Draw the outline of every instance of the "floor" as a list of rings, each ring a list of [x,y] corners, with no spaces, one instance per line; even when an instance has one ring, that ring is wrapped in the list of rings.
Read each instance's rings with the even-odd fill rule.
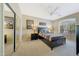
[[[16,53],[15,51],[15,53],[11,52],[10,51],[11,44],[10,46],[9,44],[7,48],[9,49],[7,50],[8,49],[5,50],[6,54],[4,55],[12,55],[17,56],[15,55],[20,56],[74,56],[76,53],[75,45],[76,47],[76,45],[74,41],[67,40],[66,44],[63,45],[59,47],[55,48],[52,50],[43,42],[40,40],[32,40],[34,41],[22,42],[20,43],[22,44],[17,43]],[[6,51],[7,51],[8,52],[6,52]]]
[[[66,44],[59,47],[53,49],[53,52],[52,50],[50,55],[55,56],[75,56],[76,54],[76,43],[72,41],[67,40]]]

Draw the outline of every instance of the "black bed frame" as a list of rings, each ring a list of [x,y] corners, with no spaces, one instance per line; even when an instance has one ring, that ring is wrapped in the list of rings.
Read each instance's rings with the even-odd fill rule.
[[[39,35],[41,29],[45,28],[43,27],[38,27],[38,38],[44,42],[46,44],[52,49],[55,47],[57,47],[66,43],[66,38],[63,36],[59,36],[50,38],[53,40],[50,41],[47,39]]]
[[[43,37],[39,35],[38,35],[40,40],[41,40],[51,48],[51,50],[56,47],[60,46],[66,43],[66,38],[64,36],[52,37],[53,38],[50,38],[54,40],[50,41]]]

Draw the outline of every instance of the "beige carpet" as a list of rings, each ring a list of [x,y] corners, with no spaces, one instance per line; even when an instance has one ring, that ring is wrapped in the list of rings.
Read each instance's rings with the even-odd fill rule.
[[[75,56],[76,54],[76,42],[75,41],[67,40],[65,45],[63,45],[53,49],[50,54],[52,56]]]
[[[26,56],[37,56],[48,55],[51,51],[49,47],[40,40],[35,40],[27,42],[22,42],[22,45],[21,43],[19,47],[13,55]]]
[[[4,49],[4,54],[7,56],[11,56],[13,53],[13,45],[11,44],[5,44]]]
[[[7,56],[12,56],[13,52],[14,54],[13,49],[13,45],[14,47],[13,43],[9,43],[11,44],[5,44],[4,47],[4,55]],[[16,42],[16,48],[17,50],[20,44],[20,42]]]
[[[75,55],[76,50],[75,49],[75,45],[76,47],[75,42],[71,41],[68,40],[65,45],[63,45],[59,47],[55,48],[52,50],[43,42],[40,40],[32,40],[34,41],[22,42],[19,44],[17,42],[17,46],[16,51],[15,53],[11,53],[10,50],[11,49],[5,49],[7,50],[6,55],[20,56],[71,56]],[[10,48],[10,46],[7,47]]]

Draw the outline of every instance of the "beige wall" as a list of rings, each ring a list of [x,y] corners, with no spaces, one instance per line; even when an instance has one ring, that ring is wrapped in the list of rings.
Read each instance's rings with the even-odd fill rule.
[[[59,26],[59,24],[60,26],[59,21],[54,21],[53,23],[52,21],[52,26],[54,34],[60,33]]]
[[[58,33],[59,32],[60,32],[59,28],[60,30],[59,25],[60,27],[60,22],[62,22],[62,21],[67,19],[71,19],[75,18],[76,20],[76,24],[79,24],[79,13],[74,13],[76,14],[69,15],[56,20],[57,21],[53,21],[52,23],[55,27],[55,29],[58,29],[54,31]]]
[[[0,56],[3,55],[3,4],[0,3]]]
[[[76,25],[79,25],[79,13],[75,16],[77,17],[76,20]]]
[[[31,28],[30,30],[26,29],[26,20],[33,20],[34,21],[34,25],[36,29],[39,25],[39,22],[45,22],[48,28],[49,27],[50,27],[52,22],[47,20],[42,19],[30,16],[24,15],[23,16],[22,23],[22,27],[23,37],[22,35],[23,40],[29,41],[30,39],[31,41],[31,33],[35,33],[34,32]],[[36,32],[37,32],[37,31],[36,30]]]
[[[57,20],[52,22],[52,24],[54,28],[54,33],[60,33],[60,27],[61,23],[63,20],[72,19],[74,18],[76,20],[76,24],[79,24],[79,13],[74,13],[76,14],[69,15],[62,18],[58,19]],[[74,34],[73,34],[70,36],[66,38],[73,40],[76,40],[76,33]]]

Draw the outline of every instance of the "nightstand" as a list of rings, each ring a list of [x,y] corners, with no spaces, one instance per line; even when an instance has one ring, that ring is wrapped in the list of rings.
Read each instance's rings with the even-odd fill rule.
[[[36,33],[32,33],[31,36],[31,40],[37,40],[38,38],[38,34]]]

